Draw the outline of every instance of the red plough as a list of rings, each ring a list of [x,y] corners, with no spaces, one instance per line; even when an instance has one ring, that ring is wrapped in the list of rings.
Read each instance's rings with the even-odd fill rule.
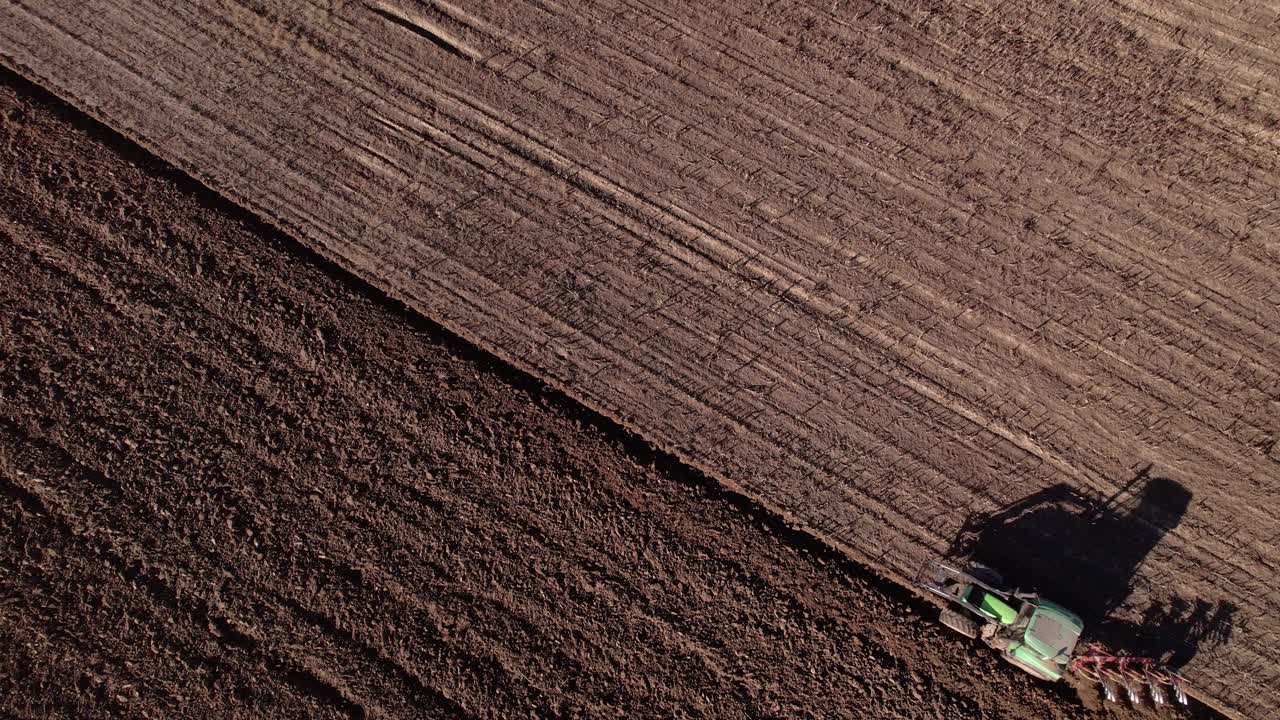
[[[1098,645],[1090,645],[1083,653],[1072,658],[1070,666],[1073,673],[1102,685],[1104,695],[1108,701],[1118,702],[1121,687],[1132,704],[1141,705],[1146,690],[1155,706],[1167,705],[1171,693],[1174,700],[1181,705],[1188,705],[1187,683],[1180,675],[1164,667],[1152,658],[1109,654]]]

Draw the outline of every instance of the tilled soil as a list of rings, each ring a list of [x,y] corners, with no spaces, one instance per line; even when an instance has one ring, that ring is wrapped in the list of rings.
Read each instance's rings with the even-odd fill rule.
[[[0,714],[19,717],[946,717],[1064,718],[1091,715],[1069,688],[1038,683],[1002,665],[983,648],[946,637],[925,605],[603,420],[394,304],[107,131],[6,73],[0,88],[0,516]]]
[[[0,58],[446,328],[541,378],[887,574],[905,577],[929,557],[970,544],[1018,581],[1081,608],[1092,627],[1120,623],[1109,643],[1176,661],[1207,696],[1254,717],[1280,716],[1279,515],[1271,510],[1280,480],[1280,36],[1277,4],[1258,0],[1080,0],[681,2],[670,0],[372,0],[0,1]]]

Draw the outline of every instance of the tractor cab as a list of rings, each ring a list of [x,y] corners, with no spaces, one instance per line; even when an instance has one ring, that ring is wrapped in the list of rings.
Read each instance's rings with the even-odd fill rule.
[[[979,639],[1000,652],[1009,662],[1042,679],[1057,680],[1067,672],[1077,642],[1083,629],[1083,622],[1076,614],[1033,593],[1002,589],[1000,576],[987,568],[970,568],[968,572],[937,562],[923,567],[916,579],[916,585],[949,602],[940,615],[943,624],[969,637]]]
[[[1015,632],[1003,652],[1007,660],[1032,674],[1047,680],[1057,680],[1067,672],[1077,642],[1083,629],[1083,623],[1075,614],[1051,602],[1037,598],[1025,600],[1018,622],[1014,624]]]

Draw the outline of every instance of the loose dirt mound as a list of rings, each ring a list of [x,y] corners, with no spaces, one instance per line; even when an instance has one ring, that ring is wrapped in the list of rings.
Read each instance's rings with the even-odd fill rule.
[[[566,4],[553,0],[311,2],[104,0],[88,3],[2,2],[0,52],[9,62],[446,326],[540,376],[888,572],[903,573],[950,546],[997,558],[1071,602],[1089,603],[1091,626],[1112,623],[1106,637],[1182,661],[1203,690],[1256,717],[1280,716],[1279,518],[1267,505],[1280,489],[1280,205],[1278,8],[1269,2],[882,2],[702,3],[626,0]],[[1049,574],[1059,561],[1079,574]]]
[[[298,248],[139,152],[4,76],[0,94],[0,488],[0,715],[24,717],[940,717],[1076,717],[1085,712],[1065,689],[1033,683],[978,648],[943,638],[925,607],[668,459],[653,454],[610,425],[387,303],[340,272],[299,256]]]

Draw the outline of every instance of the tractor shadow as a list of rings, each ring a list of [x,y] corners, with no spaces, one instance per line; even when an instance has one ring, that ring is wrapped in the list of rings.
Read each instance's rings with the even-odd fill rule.
[[[1158,593],[1137,623],[1112,617],[1134,593],[1137,570],[1163,537],[1182,521],[1193,496],[1183,485],[1167,478],[1151,476],[1149,465],[1113,496],[1106,498],[1086,495],[1066,485],[1051,486],[996,512],[970,515],[948,550],[948,558],[980,563],[1003,573],[1008,584],[1037,592],[1076,611],[1086,623],[1086,638],[1135,654],[1152,657],[1171,667],[1182,667],[1200,651],[1226,642],[1232,633],[1236,605],[1226,601],[1190,600]]]

